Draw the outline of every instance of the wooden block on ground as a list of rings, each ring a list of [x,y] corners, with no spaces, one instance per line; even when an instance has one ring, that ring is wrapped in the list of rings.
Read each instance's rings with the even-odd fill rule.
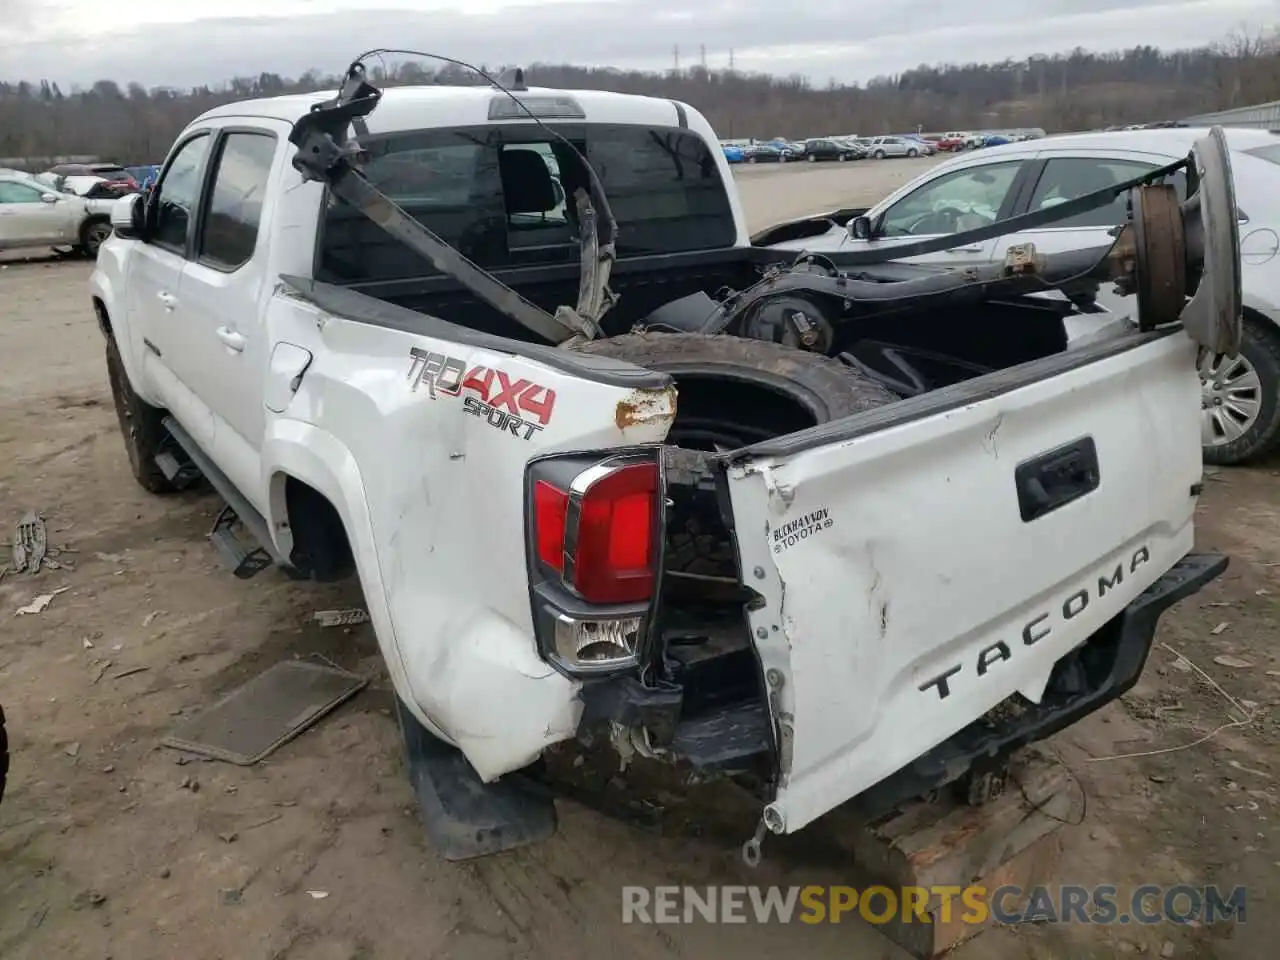
[[[1083,811],[1083,793],[1063,763],[1033,748],[1014,758],[1003,794],[981,806],[971,806],[946,796],[933,802],[917,801],[884,821],[867,824],[840,839],[852,852],[860,892],[872,885],[890,888],[901,903],[904,888],[923,888],[929,893],[921,906],[929,922],[900,909],[877,929],[916,957],[930,960],[981,932],[992,920],[978,925],[963,919],[976,913],[956,892],[949,900],[938,888],[961,889],[976,885],[986,889],[982,901],[989,905],[992,893],[1004,884],[1018,886],[1025,896],[1034,886],[1054,883],[1061,847],[1057,830],[1065,823],[1078,823]],[[1018,909],[1017,897],[1003,900],[1006,909]],[[885,914],[883,899],[876,904],[874,913]]]

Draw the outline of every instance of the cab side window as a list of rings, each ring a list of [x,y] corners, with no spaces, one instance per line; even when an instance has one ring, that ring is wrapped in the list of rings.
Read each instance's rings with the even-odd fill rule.
[[[150,240],[156,245],[180,254],[185,254],[188,233],[195,214],[211,139],[210,134],[200,134],[184,144],[174,156],[154,191],[151,200],[154,210],[154,227]]]
[[[268,132],[230,132],[222,139],[196,245],[197,262],[225,272],[234,271],[250,260],[256,247],[265,196],[277,146],[276,136]]]

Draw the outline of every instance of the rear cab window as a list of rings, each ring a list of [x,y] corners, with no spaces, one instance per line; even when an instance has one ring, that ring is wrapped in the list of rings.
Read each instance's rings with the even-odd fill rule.
[[[504,124],[400,133],[367,141],[366,177],[416,219],[481,267],[491,270],[524,266],[577,263],[579,255],[575,190],[587,184],[573,149],[536,125]],[[556,131],[586,155],[601,181],[619,228],[617,254],[620,258],[726,248],[736,243],[737,228],[715,152],[695,133],[682,129],[619,125],[556,125]],[[355,210],[330,197],[326,207],[317,258],[317,277],[331,282],[358,283],[412,278],[435,273],[430,264]]]

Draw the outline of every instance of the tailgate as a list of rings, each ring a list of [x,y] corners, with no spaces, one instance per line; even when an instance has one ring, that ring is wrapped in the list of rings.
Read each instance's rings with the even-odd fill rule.
[[[768,818],[773,828],[789,833],[880,781],[1016,693],[1038,703],[1056,662],[1114,617],[1192,547],[1195,491],[1202,475],[1195,343],[1177,329],[1098,344],[738,452],[728,468],[729,492],[744,578],[765,601],[748,615],[769,687],[781,766],[779,788]]]

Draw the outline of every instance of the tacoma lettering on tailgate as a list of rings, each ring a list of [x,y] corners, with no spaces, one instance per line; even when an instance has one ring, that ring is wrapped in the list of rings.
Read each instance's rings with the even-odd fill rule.
[[[1011,643],[1001,640],[978,651],[974,668],[978,677],[986,676],[997,663],[1012,659],[1015,649],[1032,646],[1052,633],[1055,620],[1060,624],[1068,622],[1081,615],[1094,600],[1100,600],[1123,583],[1126,576],[1134,574],[1140,566],[1150,560],[1149,549],[1144,545],[1134,551],[1128,561],[1117,562],[1114,566],[1097,574],[1095,579],[1067,595],[1060,606],[1040,612],[1026,621],[1021,629],[1019,640]],[[941,700],[951,695],[950,680],[965,669],[965,664],[957,663],[919,686],[920,692],[936,691]]]

